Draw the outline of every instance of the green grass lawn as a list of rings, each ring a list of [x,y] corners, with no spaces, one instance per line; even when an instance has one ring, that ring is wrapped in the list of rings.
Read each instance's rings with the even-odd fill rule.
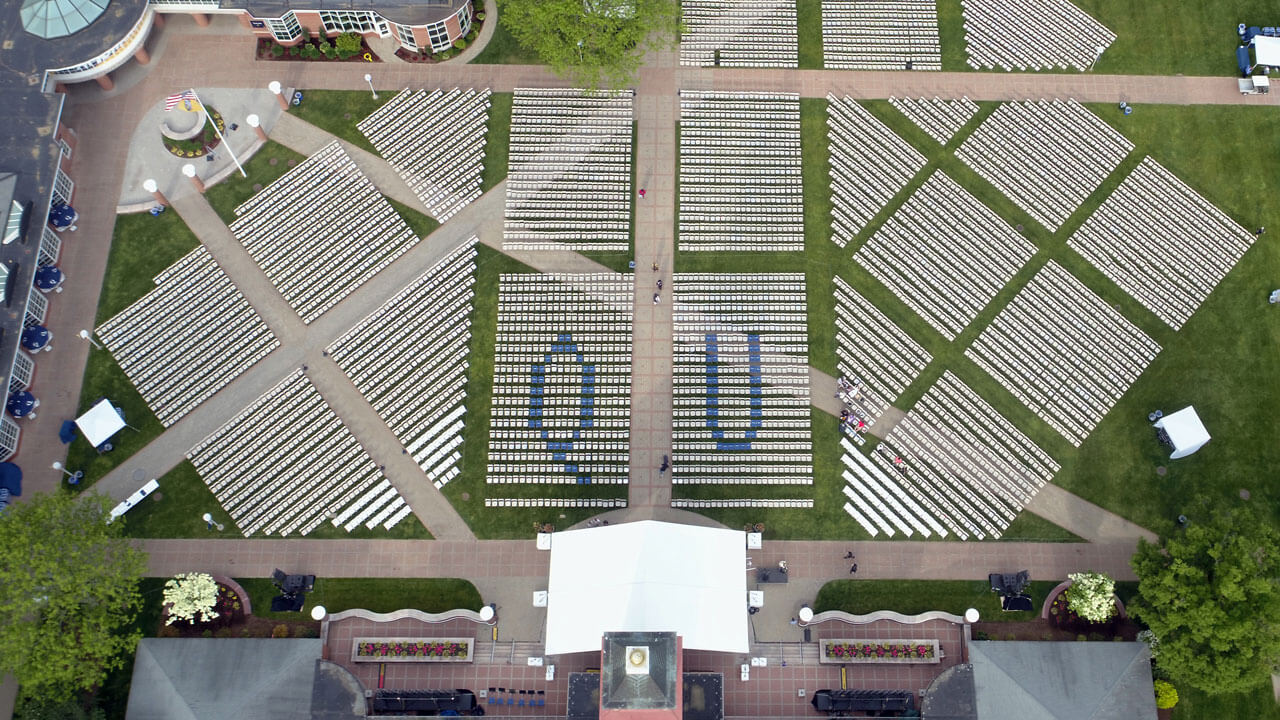
[[[1270,684],[1265,684],[1250,692],[1224,695],[1210,695],[1190,687],[1178,686],[1179,702],[1172,712],[1171,720],[1220,720],[1226,718],[1256,720],[1280,720],[1280,703],[1276,702]]]
[[[443,493],[479,538],[515,538],[532,536],[534,522],[548,522],[563,528],[598,514],[599,510],[587,508],[485,508],[484,497],[561,497],[606,498],[626,497],[626,485],[576,485],[506,484],[490,488],[485,481],[488,458],[488,435],[494,364],[494,349],[497,327],[497,293],[500,273],[531,272],[529,267],[482,245],[478,247],[476,293],[472,318],[470,350],[466,389],[466,423],[459,476],[444,487]]]
[[[314,592],[307,594],[305,605],[301,613],[274,613],[270,611],[270,599],[280,593],[269,578],[234,578],[249,594],[254,616],[282,620],[296,620],[308,618],[311,607],[322,605],[331,613],[352,609],[362,609],[382,613],[403,609],[416,609],[424,612],[437,613],[455,609],[479,610],[482,605],[482,598],[473,584],[465,579],[447,578],[335,578],[317,577]]]
[[[418,238],[426,238],[440,226],[439,222],[433,218],[413,208],[412,208],[388,197],[386,199],[413,231]]]
[[[1032,620],[1038,617],[1040,608],[1046,596],[1061,580],[1048,580],[1032,581],[1029,590],[1036,610],[1030,611],[1003,612],[998,598],[985,580],[963,581],[839,580],[827,582],[819,591],[813,605],[815,612],[838,610],[854,614],[865,614],[878,610],[891,610],[908,615],[937,610],[962,616],[967,608],[979,609],[982,622],[1012,622]]]
[[[800,69],[822,69],[824,60],[823,55],[823,45],[821,7],[821,0],[797,0],[796,4],[798,32],[798,63]]]
[[[495,11],[492,3],[487,3],[488,11],[486,22],[492,22],[497,21],[497,26],[487,45],[480,53],[468,61],[471,64],[520,64],[529,65],[542,64],[536,54],[519,44],[508,30],[500,14]]]
[[[299,105],[290,107],[289,112],[337,137],[376,155],[377,151],[365,136],[355,126],[399,93],[395,90],[381,91],[376,99],[366,90],[354,91],[312,89],[304,91],[304,101]]]
[[[228,225],[236,219],[235,208],[254,195],[257,191],[254,186],[266,187],[306,158],[281,144],[268,141],[244,166],[248,177],[242,177],[237,171],[207,190],[205,197],[218,215]]]
[[[510,133],[513,93],[493,93],[490,97],[490,108],[486,126],[487,138],[485,148],[484,170],[481,188],[486,193],[507,177],[510,139]]]

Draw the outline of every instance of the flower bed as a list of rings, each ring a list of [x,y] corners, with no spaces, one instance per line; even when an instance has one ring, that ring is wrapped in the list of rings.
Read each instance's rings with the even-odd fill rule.
[[[453,638],[353,638],[351,658],[352,662],[471,662],[475,638]]]
[[[210,107],[206,107],[208,118],[205,126],[200,135],[190,140],[173,140],[162,135],[161,139],[165,147],[172,155],[182,158],[192,158],[201,157],[217,147],[221,141],[219,134],[225,132],[226,128],[224,119],[217,110]],[[216,124],[217,131],[213,130]]]
[[[939,663],[942,656],[937,640],[890,640],[884,641],[835,639],[821,641],[822,652],[819,662],[826,663]]]

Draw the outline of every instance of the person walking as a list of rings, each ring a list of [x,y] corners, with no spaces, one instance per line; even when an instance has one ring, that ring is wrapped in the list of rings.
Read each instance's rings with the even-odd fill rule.
[[[638,192],[639,197],[642,199],[646,196],[646,189],[642,188],[640,188]]]
[[[856,574],[858,567],[857,563],[855,563],[851,565],[849,572],[851,574]]]
[[[855,555],[852,551],[848,551],[844,557],[844,559],[848,559],[850,560],[855,559]]]

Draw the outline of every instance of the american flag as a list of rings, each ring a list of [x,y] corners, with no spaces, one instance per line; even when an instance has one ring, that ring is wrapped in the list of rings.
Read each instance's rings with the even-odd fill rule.
[[[168,96],[165,101],[165,112],[170,111],[179,103],[188,98],[194,99],[194,94],[190,89],[181,93]]]

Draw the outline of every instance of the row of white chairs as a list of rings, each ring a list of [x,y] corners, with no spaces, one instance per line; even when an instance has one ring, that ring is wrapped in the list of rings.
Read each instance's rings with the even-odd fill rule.
[[[830,69],[887,70],[941,70],[941,52],[936,3],[931,0],[822,0],[822,42],[824,67]]]
[[[964,353],[1076,446],[1083,441],[1161,350],[1159,345],[1058,264],[1050,260],[1012,300]]]
[[[854,255],[854,260],[888,287],[893,293],[948,339],[953,340],[1036,252],[1036,247],[956,182],[939,170],[928,178]]]
[[[458,89],[411,92],[408,88],[357,124],[358,128],[415,192],[434,218],[443,223],[481,195],[490,90]]]
[[[476,239],[473,235],[329,346],[327,351],[365,396],[437,488],[444,487],[460,459],[461,433],[465,425],[465,386],[476,269]]]
[[[632,170],[633,92],[607,93],[574,89],[553,90],[517,88],[514,94],[503,242],[504,250],[582,250],[625,251],[630,247],[630,181]]]
[[[896,98],[891,96],[888,102],[940,144],[944,145],[978,113],[980,107],[965,96],[958,99],[945,100],[936,96],[931,99]]]
[[[1056,230],[1104,180],[1133,148],[1133,143],[1074,100],[1005,102],[983,121],[956,151],[956,157],[990,182],[1047,229]]]
[[[268,200],[246,202],[230,229],[306,324],[313,321],[417,243],[419,239],[347,155],[336,140],[265,188]]]
[[[1175,330],[1180,328],[1251,246],[1256,237],[1150,157],[1146,157],[1073,235],[1067,244]]]
[[[796,0],[769,0],[751,2],[747,0],[681,0],[683,31],[680,44],[680,63],[684,66],[765,67],[798,68],[798,28]]]
[[[1088,70],[1116,38],[1115,33],[1067,0],[961,0],[969,65],[975,68],[1017,70],[1067,69]]]
[[[155,288],[97,328],[98,336],[163,425],[172,425],[281,344],[203,245],[199,246],[157,276]]]
[[[925,368],[932,359],[931,354],[877,308],[854,290],[840,276],[835,276],[836,343],[837,363],[843,376],[856,386],[852,396],[855,411],[873,423]]]
[[[832,204],[832,241],[843,248],[864,229],[866,225],[926,164],[924,156],[853,99],[827,94]]]
[[[961,539],[998,537],[1035,492],[1061,468],[1051,457],[947,370],[878,447],[874,459],[889,477],[897,476],[903,485],[909,484],[938,509],[940,516]]]
[[[485,498],[485,507],[586,508],[620,508],[627,507],[627,498]]]
[[[768,498],[717,499],[713,500],[674,498],[671,501],[671,507],[681,509],[745,508],[812,508],[814,504],[813,498],[796,498],[792,499]]]
[[[258,398],[254,403],[187,452],[188,457],[215,496],[247,537],[254,534],[306,535],[326,519],[349,532],[361,523],[370,529],[380,523],[388,530],[411,512],[375,464],[304,375],[298,370]]]
[[[920,493],[918,488],[886,473],[852,445],[847,438],[841,438],[842,462],[845,467],[842,476],[848,486],[843,490],[850,501],[860,511],[848,513],[873,536],[889,524],[910,537],[917,531],[925,537],[931,537],[934,533],[946,538],[948,531],[937,518],[942,517],[935,503]]]

